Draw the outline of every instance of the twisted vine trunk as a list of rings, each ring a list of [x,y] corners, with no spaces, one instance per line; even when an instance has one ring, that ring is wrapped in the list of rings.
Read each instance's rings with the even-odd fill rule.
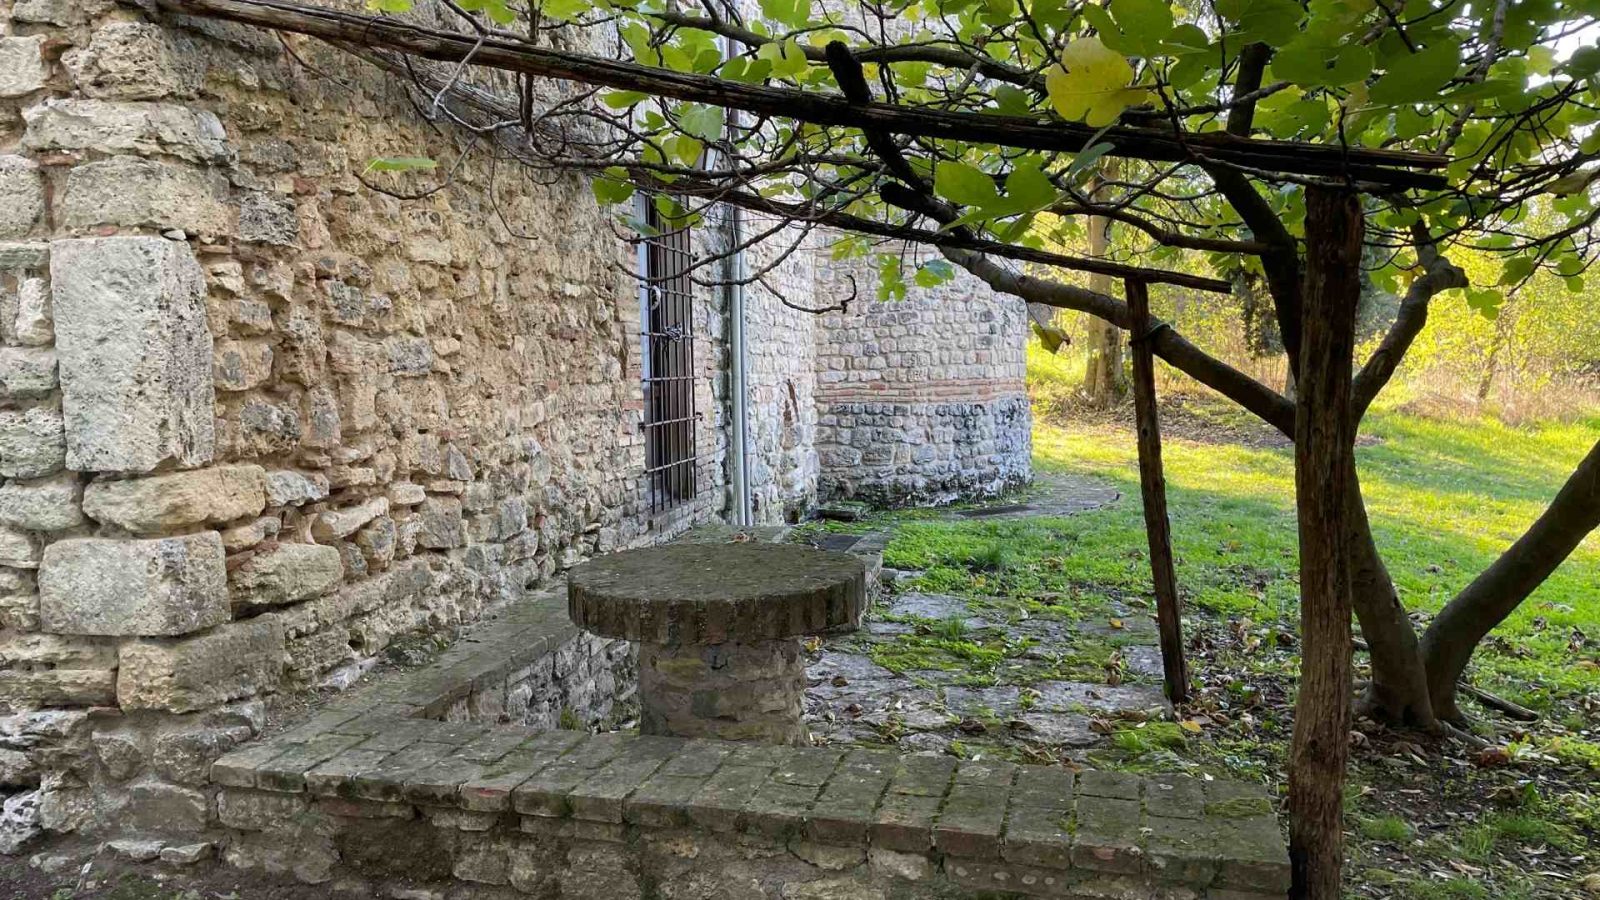
[[[1290,857],[1294,878],[1290,896],[1299,900],[1339,900],[1343,841],[1342,791],[1348,757],[1352,713],[1351,550],[1348,522],[1354,467],[1354,422],[1349,413],[1363,219],[1357,196],[1330,188],[1307,188],[1306,242],[1307,251],[1300,359],[1300,388],[1295,427],[1295,470],[1300,552],[1302,658],[1289,771]]]

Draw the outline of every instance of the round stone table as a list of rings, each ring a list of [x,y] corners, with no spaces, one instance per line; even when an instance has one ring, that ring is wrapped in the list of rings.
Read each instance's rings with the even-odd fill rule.
[[[857,627],[866,598],[864,562],[851,555],[795,545],[752,543],[678,544],[615,553],[575,566],[568,579],[569,615],[576,626],[601,636],[638,642],[643,733],[791,744],[805,743],[808,737],[801,719],[806,680],[801,636]]]

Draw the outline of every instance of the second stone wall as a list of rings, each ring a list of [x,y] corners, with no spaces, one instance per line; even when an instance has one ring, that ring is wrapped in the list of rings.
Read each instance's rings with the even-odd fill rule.
[[[1017,298],[999,295],[964,272],[933,288],[911,288],[905,300],[869,300],[877,274],[861,260],[827,268],[819,295],[833,302],[856,295],[846,312],[831,312],[819,320],[816,328],[819,492],[824,499],[861,499],[880,504],[940,503],[993,495],[1027,482],[1031,476],[1031,413],[1025,385],[1027,321],[1024,304]]]

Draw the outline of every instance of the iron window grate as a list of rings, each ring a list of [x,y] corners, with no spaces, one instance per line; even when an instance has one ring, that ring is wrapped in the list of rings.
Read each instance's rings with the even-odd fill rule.
[[[651,198],[644,198],[645,222],[653,233],[642,239],[640,251],[643,282],[641,289],[641,333],[644,412],[642,424],[646,448],[646,477],[651,514],[666,512],[696,497],[697,487],[695,368],[695,337],[693,328],[692,237],[689,227],[669,229],[669,223],[657,210]]]

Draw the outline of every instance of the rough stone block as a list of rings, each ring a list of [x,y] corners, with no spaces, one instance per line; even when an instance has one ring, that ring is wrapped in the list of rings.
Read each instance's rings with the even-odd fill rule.
[[[63,61],[76,87],[87,96],[102,99],[127,100],[147,100],[194,92],[201,79],[197,64],[190,62],[192,49],[181,45],[181,33],[168,31],[153,24],[141,22],[111,22],[96,30],[89,46],[64,54]]]
[[[147,472],[168,458],[190,466],[211,461],[214,439],[214,393],[211,366],[211,340],[206,317],[204,275],[186,244],[150,237],[113,237],[54,241],[51,248],[52,302],[62,375],[63,407],[67,427],[68,467],[80,471]]]
[[[221,174],[182,164],[130,156],[120,156],[75,167],[69,171],[57,208],[60,224],[77,229],[106,224],[128,227],[176,228],[198,235],[224,235],[232,232],[232,215],[227,204],[227,183]]]
[[[0,566],[27,569],[32,569],[38,566],[40,551],[38,542],[25,532],[0,523]]]
[[[242,622],[229,623],[192,637],[173,640],[141,640],[124,645],[120,653],[117,686],[117,701],[125,709],[159,709],[174,712],[187,712],[275,689],[282,673],[284,641],[281,625],[270,615]]]
[[[0,241],[0,270],[15,271],[37,271],[45,269],[48,264],[49,245],[45,242],[15,241]]]
[[[215,348],[213,369],[217,390],[231,392],[245,391],[263,384],[270,379],[272,372],[273,352],[270,345],[261,341],[229,341],[218,342]]]
[[[0,486],[0,523],[24,530],[50,532],[72,529],[85,523],[80,507],[80,489],[76,476],[71,473],[63,473],[52,477],[29,481],[13,480]]]
[[[166,636],[183,634],[225,622],[229,618],[224,557],[220,539],[214,531],[184,536],[143,540],[90,538],[56,541],[45,550],[40,573],[41,614],[44,630],[52,633],[130,636]]]
[[[280,543],[273,547],[260,551],[228,574],[233,603],[244,608],[259,608],[293,603],[319,596],[340,583],[344,574],[339,550],[335,547],[301,543]]]
[[[48,70],[43,58],[43,46],[46,38],[41,35],[11,36],[0,38],[0,97],[21,97],[42,89],[48,76]]]
[[[417,541],[420,546],[431,549],[447,549],[462,546],[466,543],[465,530],[461,501],[455,498],[433,496],[424,501],[419,510],[421,526]]]
[[[44,278],[25,276],[19,276],[14,313],[11,318],[9,338],[17,344],[28,347],[43,347],[53,344],[54,332],[49,303],[49,288]],[[0,263],[5,258],[4,247],[0,247]],[[4,331],[4,323],[0,323],[0,331]]]
[[[274,507],[292,505],[296,506],[325,499],[328,495],[329,487],[326,477],[316,473],[310,475],[288,470],[267,472],[266,483],[268,505]]]
[[[84,494],[84,511],[98,522],[114,524],[133,532],[152,532],[169,530],[200,523],[220,523],[259,514],[265,506],[265,472],[258,465],[224,466],[129,479],[97,480],[86,487]]]
[[[35,150],[91,150],[109,154],[170,155],[197,162],[224,163],[233,155],[220,120],[211,112],[174,104],[121,102],[90,99],[52,99],[23,111],[27,129],[22,140],[25,147]]]
[[[44,182],[36,163],[25,157],[14,155],[0,155],[0,237],[22,237],[30,233],[39,222],[45,207]],[[0,50],[0,85],[8,73],[4,50]],[[17,38],[0,39],[1,48]]]
[[[44,348],[0,347],[0,399],[35,399],[49,395],[58,385],[58,357],[54,350]]]
[[[331,541],[347,537],[378,516],[385,515],[388,510],[388,500],[382,496],[353,507],[321,513],[312,525],[312,533],[319,540]]]
[[[63,468],[65,461],[65,436],[62,418],[60,412],[44,407],[37,407],[22,411],[0,411],[0,476],[19,478],[36,478],[54,474]]]
[[[110,669],[43,669],[39,670],[0,670],[0,703],[11,705],[90,706],[111,704],[114,699],[115,671]]]

